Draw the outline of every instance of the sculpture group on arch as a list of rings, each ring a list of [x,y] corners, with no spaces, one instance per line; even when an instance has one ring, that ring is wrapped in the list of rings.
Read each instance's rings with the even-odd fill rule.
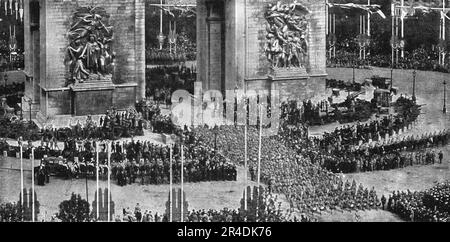
[[[278,1],[276,5],[269,4],[268,8],[265,14],[265,18],[268,22],[266,39],[267,39],[265,50],[266,56],[274,68],[304,67],[308,53],[307,37],[309,25],[307,18],[307,16],[310,11],[304,6],[303,6],[295,1],[291,4],[282,4]]]
[[[70,29],[68,34],[68,38],[70,43],[67,49],[69,71],[70,76],[69,78],[72,83],[81,83],[87,80],[112,79],[114,57],[115,55],[112,49],[113,33],[113,27],[109,25],[109,16],[102,7],[81,7],[74,13]]]

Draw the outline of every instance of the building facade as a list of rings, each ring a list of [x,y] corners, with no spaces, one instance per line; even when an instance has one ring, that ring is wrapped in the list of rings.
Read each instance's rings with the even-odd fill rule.
[[[33,114],[41,118],[49,118],[57,116],[77,116],[103,114],[106,110],[111,108],[124,109],[145,98],[145,5],[144,0],[104,0],[100,1],[82,0],[31,0],[25,2],[24,10],[25,42],[25,73],[27,77],[25,99],[33,102]],[[108,30],[115,34],[108,45],[111,49],[107,56],[114,56],[114,60],[111,64],[111,77],[107,80],[96,81],[92,78],[84,83],[71,83],[71,66],[70,55],[68,49],[72,44],[69,37],[71,28],[74,28],[76,12],[82,7],[86,8],[91,7],[104,10],[105,16],[99,17],[93,13],[92,18],[86,18],[86,24],[93,21],[98,25],[103,24],[107,15]]]
[[[299,0],[295,2],[291,0],[278,1],[274,0],[197,0],[197,21],[198,81],[203,82],[203,89],[224,91],[244,88],[254,90],[262,89],[267,90],[278,89],[282,100],[293,99],[306,99],[325,88],[326,66],[326,23],[325,0]],[[295,54],[291,56],[279,56],[276,49],[281,48],[285,50],[297,45],[299,42],[304,44],[297,52],[303,52],[302,65],[294,64]],[[291,41],[293,45],[285,46],[273,36],[281,36],[278,32],[283,31],[284,27],[288,30],[281,34],[300,41]],[[295,24],[287,24],[291,19],[295,21],[300,20],[297,24],[302,26],[300,34],[295,31]],[[287,15],[281,21],[272,16],[280,14]],[[285,60],[286,64],[276,60],[284,58],[292,60],[292,64]],[[276,34],[271,34],[272,30]]]

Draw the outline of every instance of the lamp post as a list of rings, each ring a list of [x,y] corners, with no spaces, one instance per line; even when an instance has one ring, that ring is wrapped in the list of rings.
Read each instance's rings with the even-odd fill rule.
[[[417,73],[415,69],[413,72],[413,91],[412,98],[415,103],[416,100],[415,89],[416,81],[416,77]]]
[[[446,104],[446,84],[447,84],[445,80],[444,79],[443,85],[444,83],[444,100],[443,109],[443,113],[445,114],[447,113]]]
[[[24,99],[24,101],[28,103],[29,107],[29,119],[30,117],[29,121],[31,124],[32,120],[32,100],[31,98],[29,99]],[[23,110],[23,107],[22,108]]]
[[[218,130],[218,126],[216,125],[213,130],[214,134],[214,151],[216,155],[217,152],[217,142]]]
[[[163,33],[163,1],[161,0],[160,3],[160,32],[158,36],[157,36],[159,43],[160,50],[164,49],[163,48],[164,41],[165,37]]]
[[[354,84],[355,82],[355,70],[356,66],[355,68],[356,64],[356,62],[354,59],[353,68],[353,77],[352,78]]]
[[[7,86],[8,76],[6,72],[6,71],[5,69],[4,80],[4,84],[5,90]]]
[[[394,66],[392,66],[391,69],[391,83],[390,87],[392,90],[393,84],[393,76]]]

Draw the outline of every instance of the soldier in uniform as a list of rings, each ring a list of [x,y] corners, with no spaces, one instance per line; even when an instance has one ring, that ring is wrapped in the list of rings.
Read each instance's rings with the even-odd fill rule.
[[[438,155],[439,157],[439,164],[442,164],[443,157],[443,153],[442,150],[440,150]]]

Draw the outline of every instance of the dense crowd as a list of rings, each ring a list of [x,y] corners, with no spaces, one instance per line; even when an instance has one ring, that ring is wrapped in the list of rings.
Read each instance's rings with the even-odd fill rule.
[[[284,145],[282,138],[278,136],[274,137],[262,137],[261,172],[261,182],[267,184],[271,192],[280,193],[284,194],[288,199],[292,208],[293,208],[309,217],[322,212],[338,209],[342,209],[355,210],[376,208],[379,203],[374,191],[370,192],[366,195],[365,189],[363,189],[362,195],[343,185],[341,178],[329,171],[322,168],[308,157],[298,153]],[[222,126],[218,128],[218,140],[223,140],[217,144],[218,150],[234,162],[243,164],[244,156],[244,128],[239,126]],[[253,180],[256,180],[256,176],[251,174],[257,172],[258,142],[258,133],[257,129],[253,127],[249,127],[248,132],[248,155],[249,171]],[[209,143],[214,136],[212,130],[204,127],[198,127],[192,131],[197,136]]]
[[[314,137],[309,137],[307,125],[298,122],[296,125],[284,125],[280,131],[280,136],[285,144],[300,154],[307,156],[314,162],[331,171],[337,173],[341,172],[346,173],[395,169],[413,165],[433,164],[438,162],[442,162],[443,156],[442,152],[429,151],[428,149],[446,145],[450,139],[450,131],[446,130],[434,133],[424,134],[420,137],[410,135],[402,138],[392,137],[393,134],[405,129],[409,125],[415,121],[415,115],[411,115],[410,109],[405,109],[396,116],[387,116],[380,120],[375,120],[365,124],[359,124],[337,128],[334,132],[326,133],[322,138]],[[384,139],[387,134],[391,139]]]
[[[146,63],[151,64],[159,64],[157,65],[175,63],[189,61],[188,57],[191,57],[192,55],[188,53],[179,52],[175,53],[172,53],[167,49],[160,50],[159,48],[146,48]]]
[[[147,141],[132,141],[130,142],[116,142],[111,145],[111,170],[113,179],[117,179],[118,184],[122,186],[127,184],[138,183],[143,185],[154,184],[168,184],[170,177],[170,151],[168,147],[153,144]],[[99,167],[102,178],[106,178],[107,170],[107,151],[106,144],[96,140],[85,140],[69,139],[64,142],[64,147],[55,148],[52,144],[45,146],[35,147],[35,159],[41,159],[45,157],[62,157],[58,164],[43,163],[37,172],[43,171],[47,177],[49,173],[69,178],[84,176],[94,176],[96,163],[96,143],[99,142]],[[235,165],[229,162],[221,155],[200,140],[184,146],[184,182],[220,181],[236,181],[237,169]],[[173,148],[173,161],[172,165],[173,177],[173,182],[180,183],[181,171],[181,148],[176,144]],[[32,144],[23,144],[24,158],[30,158]],[[4,139],[0,144],[0,152],[11,150],[8,144]],[[19,151],[17,146],[9,155],[15,157]],[[53,165],[54,172],[44,167]]]
[[[346,99],[340,103],[335,102],[331,96],[316,103],[310,100],[304,100],[300,102],[297,100],[290,100],[281,104],[281,118],[287,124],[295,125],[299,123],[306,124],[311,126],[322,125],[337,122],[342,123],[340,124],[355,122],[364,122],[368,120],[379,111],[375,104],[375,100],[369,101],[357,98],[361,92],[356,92],[351,94],[349,93]]]
[[[429,190],[418,192],[412,192],[408,190],[407,192],[394,192],[389,196],[387,204],[387,210],[397,214],[404,220],[418,222],[450,222],[450,183],[448,182],[438,184]]]
[[[2,83],[0,86],[0,97],[5,97],[8,105],[14,107],[17,103],[21,103],[21,94],[22,96],[25,90],[25,83],[17,83],[7,84],[6,86]]]
[[[194,67],[187,67],[184,65],[177,65],[175,66],[159,66],[147,69],[146,74],[146,85],[147,83],[146,96],[148,98],[153,97],[153,100],[159,103],[163,103],[168,105],[171,104],[171,94],[177,90],[187,90],[193,93],[194,87],[194,83],[196,79],[196,71]]]
[[[155,145],[148,142],[138,142],[124,144],[125,155],[121,151],[121,147],[117,146],[112,155],[114,163],[111,169],[113,177],[117,178],[118,184],[123,186],[129,183],[139,182],[141,184],[168,184],[170,180],[170,150],[166,147]],[[204,144],[200,143],[196,143],[190,145],[184,146],[184,182],[191,182],[218,181],[235,181],[237,178],[237,167],[229,162],[222,156],[216,153],[210,148]],[[181,150],[179,145],[173,146],[173,160],[172,162],[173,182],[179,183],[181,179]],[[126,162],[122,159],[124,155]]]
[[[447,56],[446,66],[439,65],[438,50],[427,50],[423,48],[419,48],[410,52],[405,51],[405,55],[403,58],[399,57],[395,62],[394,69],[414,69],[428,71],[448,72],[449,59]],[[328,58],[327,63],[328,67],[362,68],[372,66],[390,68],[392,64],[392,55],[368,55],[365,60],[361,60],[358,55],[341,50],[338,50],[335,57]]]
[[[0,118],[0,137],[18,140],[21,136],[23,140],[39,141],[43,144],[50,144],[51,142],[64,141],[69,138],[74,139],[79,139],[83,140],[88,139],[106,139],[115,140],[121,138],[126,138],[134,136],[138,136],[143,134],[144,121],[142,118],[142,114],[129,111],[121,111],[113,110],[108,112],[100,118],[98,123],[93,121],[92,117],[88,116],[85,123],[81,125],[80,121],[66,128],[61,128],[45,127],[40,129],[33,123],[12,121],[8,119]]]
[[[282,203],[278,201],[278,196],[271,194],[266,188],[260,187],[261,191],[263,191],[259,196],[259,204],[256,203],[255,197],[248,200],[248,208],[243,208],[244,200],[241,200],[241,207],[237,209],[224,208],[219,210],[211,209],[189,210],[187,203],[184,218],[184,222],[283,222],[291,220],[306,222],[310,222],[309,218],[303,215],[298,219],[296,215],[288,214],[283,212],[281,206]],[[168,222],[170,217],[169,210],[170,212],[169,201],[166,204],[166,213],[161,216],[157,214],[153,215],[152,212],[147,210],[143,213],[139,202],[135,207],[134,212],[129,208],[123,210],[122,219],[118,218],[117,221],[136,222]],[[173,217],[174,221],[180,219],[180,214],[181,212],[179,208],[173,208]]]

